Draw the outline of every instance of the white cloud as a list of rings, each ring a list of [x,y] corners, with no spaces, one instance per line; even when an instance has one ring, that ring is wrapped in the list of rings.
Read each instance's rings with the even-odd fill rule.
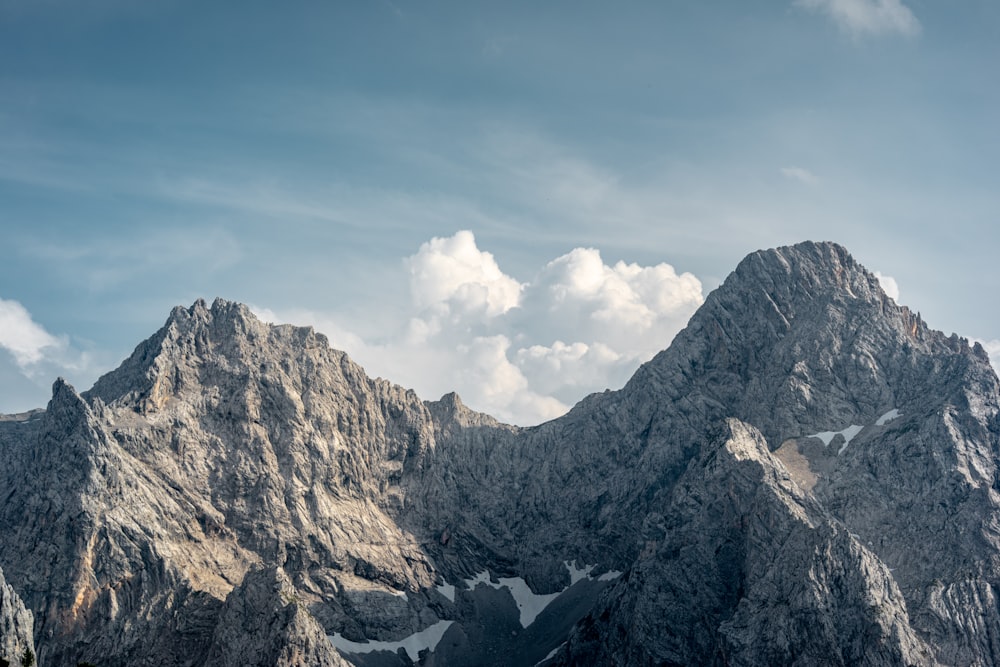
[[[515,354],[514,363],[526,376],[532,378],[533,389],[547,395],[564,394],[570,399],[571,394],[578,398],[587,391],[621,384],[620,373],[614,372],[622,367],[629,368],[633,366],[634,358],[625,356],[601,342],[587,344],[579,341],[568,344],[556,339],[550,346],[537,344],[519,348]]]
[[[104,368],[109,360],[100,355],[101,359],[95,359],[91,352],[79,349],[70,344],[68,337],[53,335],[35,321],[28,310],[19,301],[0,299],[0,350],[5,350],[7,354],[0,353],[0,402],[5,406],[2,411],[21,411],[44,406],[49,394],[50,383],[58,375],[81,387],[88,386],[96,378],[98,369]]]
[[[814,174],[807,169],[795,166],[781,167],[780,170],[781,174],[791,180],[797,181],[806,185],[814,185],[820,181]]]
[[[24,370],[40,362],[50,353],[66,346],[66,341],[50,334],[33,320],[29,312],[17,301],[0,299],[0,348],[4,348],[11,354],[19,367]]]
[[[435,238],[421,246],[417,254],[406,260],[410,271],[412,297],[419,308],[428,308],[446,314],[456,311],[463,314],[481,313],[491,317],[505,313],[518,304],[523,286],[513,278],[503,274],[492,255],[477,248],[473,234],[468,231],[461,231],[449,238]]]
[[[895,301],[899,302],[900,293],[898,285],[896,281],[893,277],[881,274],[878,270],[873,273],[878,280],[884,292]]]
[[[668,263],[647,267],[619,262],[612,267],[605,264],[597,249],[577,248],[547,264],[526,291],[523,309],[527,316],[539,320],[534,327],[548,341],[582,341],[586,343],[604,343],[625,358],[646,357],[665,347],[703,300],[701,282],[690,273],[678,275]],[[522,320],[521,326],[531,327]]]
[[[504,334],[484,337],[476,337],[468,345],[459,345],[456,349],[459,362],[459,377],[452,377],[468,386],[469,400],[477,404],[494,406],[501,416],[524,420],[528,423],[546,420],[564,413],[569,407],[552,397],[539,394],[529,384],[528,378],[509,359],[510,341]]]
[[[891,33],[914,36],[920,33],[921,27],[920,23],[912,11],[899,0],[794,0],[794,6],[825,14],[834,20],[841,29],[855,36],[867,34],[875,35]]]
[[[642,266],[621,262],[607,266],[596,249],[578,248],[544,265],[531,282],[521,282],[503,272],[492,255],[479,249],[471,232],[463,231],[449,237],[432,239],[404,262],[410,270],[411,310],[392,332],[381,337],[362,336],[344,329],[334,316],[306,311],[274,312],[264,308],[253,309],[265,320],[311,324],[328,336],[333,346],[344,350],[370,372],[415,389],[423,398],[436,398],[449,391],[457,391],[467,404],[511,423],[530,424],[556,417],[587,393],[622,385],[641,363],[666,346],[703,300],[700,281],[689,273],[678,275],[670,265]]]

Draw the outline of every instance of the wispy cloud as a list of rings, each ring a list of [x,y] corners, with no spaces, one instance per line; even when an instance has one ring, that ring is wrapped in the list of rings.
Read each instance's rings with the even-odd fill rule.
[[[34,319],[29,311],[19,301],[0,299],[0,350],[9,354],[13,365],[0,361],[0,381],[4,381],[2,372],[14,372],[31,381],[29,385],[38,385],[49,381],[57,375],[83,378],[91,381],[95,374],[95,364],[91,354],[72,345],[68,336],[52,334]],[[23,395],[19,403],[23,403]]]
[[[28,236],[24,236],[19,243],[22,253],[47,262],[63,271],[71,273],[90,290],[97,292],[128,284],[138,279],[166,271],[175,272],[189,271],[194,267],[200,272],[211,273],[226,269],[234,265],[242,255],[240,241],[226,229],[204,226],[157,229],[137,229],[127,234],[103,235],[84,242],[70,243]]]
[[[13,146],[8,158],[0,158],[0,177],[65,191],[89,204],[111,196],[144,204],[136,224],[146,224],[164,205],[184,210],[189,219],[239,219],[243,225],[277,221],[290,228],[308,224],[352,230],[358,234],[390,230],[405,235],[417,229],[450,231],[469,226],[484,235],[522,238],[527,228],[540,243],[560,244],[566,238],[614,252],[670,247],[716,251],[724,243],[733,257],[747,248],[774,242],[764,231],[784,222],[776,198],[756,192],[739,158],[723,166],[684,158],[665,150],[636,168],[634,162],[620,163],[535,127],[485,111],[474,113],[453,106],[353,94],[327,95],[291,87],[265,95],[240,89],[234,95],[242,109],[253,109],[234,131],[267,138],[293,136],[317,145],[363,144],[369,161],[359,169],[330,170],[288,154],[267,155],[211,150],[211,135],[201,144],[178,142],[153,151],[125,142],[78,141],[68,146]],[[34,91],[61,109],[79,99],[88,100],[84,116],[100,117],[126,109],[141,117],[159,104],[175,104],[151,91],[69,87]],[[203,129],[189,109],[166,106],[185,130]],[[18,108],[16,114],[30,131],[30,108]],[[109,210],[121,216],[121,208],[100,201]],[[408,243],[426,236],[411,234]]]
[[[33,320],[29,312],[17,301],[0,299],[0,347],[11,353],[19,367],[26,369],[40,362],[50,351],[65,347],[66,341],[52,335]]]
[[[728,175],[703,172],[701,165],[660,156],[641,170],[626,171],[538,133],[520,127],[497,125],[489,128],[469,146],[469,160],[479,172],[487,174],[493,187],[502,188],[506,201],[517,203],[527,220],[551,222],[546,229],[536,228],[532,233],[541,239],[551,228],[553,236],[565,237],[569,231],[576,241],[607,248],[643,251],[652,246],[668,247],[686,245],[690,248],[704,243],[718,248],[720,243],[747,244],[735,240],[755,226],[746,219],[748,206],[729,203],[735,190],[729,188]],[[708,220],[713,227],[731,229],[732,234],[705,233]],[[723,189],[728,197],[718,196]]]
[[[807,185],[813,185],[818,184],[819,180],[810,170],[797,166],[780,167],[781,174],[787,178]]]
[[[921,24],[911,10],[899,0],[794,0],[794,6],[827,15],[844,31],[855,36],[890,34],[894,33],[912,37],[921,33]]]
[[[250,179],[222,181],[199,177],[186,177],[178,179],[161,179],[157,194],[171,200],[205,205],[268,217],[284,219],[302,219],[341,223],[345,222],[345,217],[338,207],[329,203],[316,201],[307,193],[296,192],[276,184]]]

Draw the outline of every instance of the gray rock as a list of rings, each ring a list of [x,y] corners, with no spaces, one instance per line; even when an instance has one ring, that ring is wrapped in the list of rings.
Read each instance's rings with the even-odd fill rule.
[[[163,330],[137,348],[132,357],[83,396],[59,380],[48,408],[37,420],[3,423],[8,496],[0,517],[12,538],[0,544],[0,555],[35,611],[41,660],[57,664],[86,660],[102,664],[195,665],[208,648],[222,603],[254,564],[283,565],[294,577],[304,597],[330,629],[363,636],[414,631],[438,619],[418,605],[392,621],[371,627],[345,614],[342,606],[353,589],[380,591],[387,604],[398,602],[394,593],[428,588],[434,581],[432,569],[414,538],[400,529],[387,512],[400,505],[399,480],[409,459],[419,454],[432,434],[428,411],[413,393],[373,379],[311,330],[263,325],[243,306],[217,301],[210,310],[202,303],[174,311]]]
[[[452,622],[439,655],[422,653],[424,664],[515,663],[568,643],[549,661],[564,664],[1000,664],[1000,525],[997,460],[1000,449],[1000,386],[983,349],[933,330],[882,292],[876,279],[834,243],[806,243],[751,254],[706,302],[666,350],[641,367],[624,388],[587,397],[562,418],[534,428],[515,428],[468,409],[453,393],[430,403],[382,379],[374,379],[310,328],[265,325],[241,305],[218,300],[173,310],[164,327],[83,395],[59,380],[47,410],[0,418],[1,564],[34,617],[40,664],[165,665],[192,667],[224,661],[333,664],[323,635],[395,643],[446,620]],[[465,591],[461,581],[487,570],[495,577],[522,577],[536,594],[557,594],[571,584],[564,562],[590,565],[606,581],[552,603],[584,619],[575,629],[543,612],[534,626],[519,629],[512,600],[504,590]],[[383,651],[346,656],[357,664],[408,664],[408,655]],[[445,582],[458,586],[454,599],[435,588]]]
[[[641,556],[600,607],[578,625],[556,664],[855,665],[930,664],[931,652],[910,626],[905,601],[884,564],[795,484],[755,428],[731,419],[717,435],[707,440],[675,488],[669,505],[661,510],[667,524],[662,540],[649,542]]]
[[[13,665],[19,665],[28,651],[33,655],[35,650],[33,639],[33,618],[31,612],[26,609],[22,601],[15,591],[5,580],[2,569],[0,569],[0,659],[4,659]]]
[[[321,626],[310,614],[287,575],[280,567],[272,566],[250,571],[241,585],[230,593],[223,608],[204,664],[220,667],[347,667],[347,663],[332,646]]]

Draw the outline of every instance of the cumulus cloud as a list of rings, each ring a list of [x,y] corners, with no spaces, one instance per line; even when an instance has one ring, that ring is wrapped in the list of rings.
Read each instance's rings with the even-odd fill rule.
[[[899,302],[900,293],[898,285],[896,281],[893,277],[881,274],[878,270],[873,273],[878,280],[884,292],[895,301]]]
[[[254,309],[264,320],[309,323],[330,337],[332,346],[345,350],[371,373],[416,389],[421,396],[432,399],[454,389],[468,405],[509,422],[528,425],[559,416],[587,393],[621,386],[640,364],[667,345],[703,300],[701,281],[689,273],[678,274],[671,265],[642,266],[623,262],[607,265],[595,248],[577,248],[549,262],[525,283],[504,273],[492,255],[479,249],[472,233],[464,230],[450,237],[431,239],[404,261],[409,270],[411,310],[395,330],[382,337],[363,336],[344,330],[332,316],[303,311],[274,312],[260,307]]]
[[[914,36],[920,33],[921,27],[920,23],[912,11],[899,0],[794,0],[794,6],[827,15],[843,30],[855,36],[888,34],[896,33],[908,36]]]
[[[635,359],[633,355],[625,356],[605,343],[597,342],[588,344],[580,341],[567,344],[557,339],[550,345],[533,344],[516,350],[513,363],[528,377],[532,378],[533,389],[543,394],[564,396],[568,401],[596,388],[620,385],[624,380],[616,370],[627,370]]]
[[[789,166],[780,168],[781,174],[787,178],[801,183],[807,185],[813,185],[818,183],[818,178],[809,170],[801,167],[793,166]]]
[[[678,275],[668,263],[645,267],[620,261],[609,267],[595,248],[577,248],[547,264],[526,289],[521,309],[511,319],[516,331],[531,331],[536,343],[519,349],[518,359],[523,370],[532,371],[540,383],[547,383],[548,370],[558,369],[561,387],[551,389],[554,395],[569,402],[580,389],[600,389],[600,378],[609,386],[622,384],[638,365],[666,346],[703,300],[701,282],[690,273]]]
[[[490,317],[505,313],[518,304],[523,286],[516,280],[502,273],[491,253],[479,251],[472,232],[461,231],[449,238],[435,238],[421,246],[418,252],[407,260],[410,273],[411,291],[415,304],[420,308],[428,308],[443,314],[481,314]]]
[[[8,351],[22,370],[26,370],[42,361],[50,353],[64,347],[66,342],[50,334],[33,320],[29,312],[17,301],[0,299],[0,347]]]

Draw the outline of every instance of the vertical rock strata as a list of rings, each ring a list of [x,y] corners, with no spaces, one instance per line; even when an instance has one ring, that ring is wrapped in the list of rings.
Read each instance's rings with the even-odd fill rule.
[[[997,460],[1000,437],[1000,387],[983,348],[930,329],[919,316],[885,296],[876,279],[835,243],[805,243],[748,255],[663,352],[641,367],[624,388],[587,397],[562,418],[530,429],[507,426],[465,407],[454,393],[432,402],[366,373],[312,329],[263,324],[242,305],[221,301],[174,309],[164,327],[83,395],[59,380],[46,410],[0,418],[0,567],[0,639],[8,659],[33,641],[42,665],[337,665],[474,664],[657,665],[661,664],[992,665],[1000,663],[1000,525]]]
[[[33,627],[33,618],[31,612],[26,609],[21,599],[4,578],[2,569],[0,571],[0,659],[6,660],[11,664],[19,664],[27,652],[34,656]]]

